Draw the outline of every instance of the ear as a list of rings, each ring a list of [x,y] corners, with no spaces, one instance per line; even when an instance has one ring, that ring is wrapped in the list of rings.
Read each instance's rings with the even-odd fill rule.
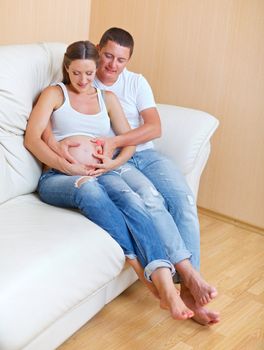
[[[96,46],[97,51],[100,52],[100,47],[98,43]]]
[[[67,73],[69,73],[69,70],[65,64],[64,67]]]

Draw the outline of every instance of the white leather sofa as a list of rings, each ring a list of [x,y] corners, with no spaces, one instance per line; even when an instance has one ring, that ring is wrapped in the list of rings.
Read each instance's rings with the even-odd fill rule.
[[[38,180],[41,173],[41,166],[23,146],[23,137],[29,115],[34,101],[42,89],[51,83],[60,80],[61,63],[66,44],[56,43],[41,43],[40,44],[0,46],[0,228],[0,350],[46,350],[55,349],[84,324],[103,307],[136,280],[135,274],[125,263],[123,252],[116,242],[103,230],[76,211],[58,208],[42,203],[35,192]],[[207,161],[210,151],[210,138],[218,125],[218,121],[209,114],[195,110],[160,104],[158,108],[162,119],[163,129],[163,137],[156,141],[156,146],[175,161],[183,171],[193,191],[197,195],[200,176]]]

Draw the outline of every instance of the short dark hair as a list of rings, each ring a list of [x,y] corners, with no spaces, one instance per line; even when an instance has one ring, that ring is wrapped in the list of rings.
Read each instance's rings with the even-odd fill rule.
[[[104,47],[107,43],[108,41],[112,41],[120,45],[121,46],[128,47],[130,50],[130,56],[131,58],[133,52],[134,46],[134,41],[132,35],[127,31],[121,28],[113,27],[109,29],[103,34],[99,43],[99,47],[100,49]]]
[[[98,51],[95,45],[89,41],[78,41],[73,43],[68,46],[64,55],[63,64],[63,83],[65,84],[69,84],[70,82],[69,76],[66,67],[68,68],[72,61],[79,59],[86,59],[93,60],[95,63],[97,68],[99,57]]]

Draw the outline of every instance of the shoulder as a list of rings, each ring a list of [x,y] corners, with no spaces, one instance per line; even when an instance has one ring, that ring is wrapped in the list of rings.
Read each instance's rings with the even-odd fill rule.
[[[149,86],[149,84],[147,80],[144,76],[143,74],[130,71],[126,69],[126,70],[123,71],[124,77],[125,82],[132,87],[137,88],[144,88],[147,86]]]
[[[61,96],[62,94],[62,90],[59,85],[52,85],[47,87],[42,91],[41,95],[48,97],[54,97]]]
[[[63,98],[63,93],[61,88],[57,85],[53,85],[55,86],[49,86],[44,89],[41,93],[39,99],[40,100],[43,102],[47,102],[55,106],[55,107],[61,105],[62,102],[64,97]]]
[[[132,81],[137,81],[141,79],[142,79],[143,75],[142,74],[130,71],[128,69],[124,69],[124,71],[122,73],[125,79]]]

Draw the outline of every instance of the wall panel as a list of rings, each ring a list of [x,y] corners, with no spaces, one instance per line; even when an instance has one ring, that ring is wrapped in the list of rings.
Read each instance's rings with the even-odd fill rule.
[[[198,201],[198,205],[256,226],[264,227],[264,75],[264,0],[114,0],[92,0],[90,24],[90,39],[97,43],[104,30],[111,26],[119,26],[127,29],[133,34],[136,43],[135,52],[130,63],[130,68],[144,74],[152,85],[157,102],[168,103],[200,109],[213,114],[220,120],[220,127],[213,138],[211,155],[206,169],[202,177]]]
[[[0,44],[32,43],[42,41],[64,42],[69,43],[74,41],[88,38],[90,13],[90,0],[4,0],[0,0]]]

